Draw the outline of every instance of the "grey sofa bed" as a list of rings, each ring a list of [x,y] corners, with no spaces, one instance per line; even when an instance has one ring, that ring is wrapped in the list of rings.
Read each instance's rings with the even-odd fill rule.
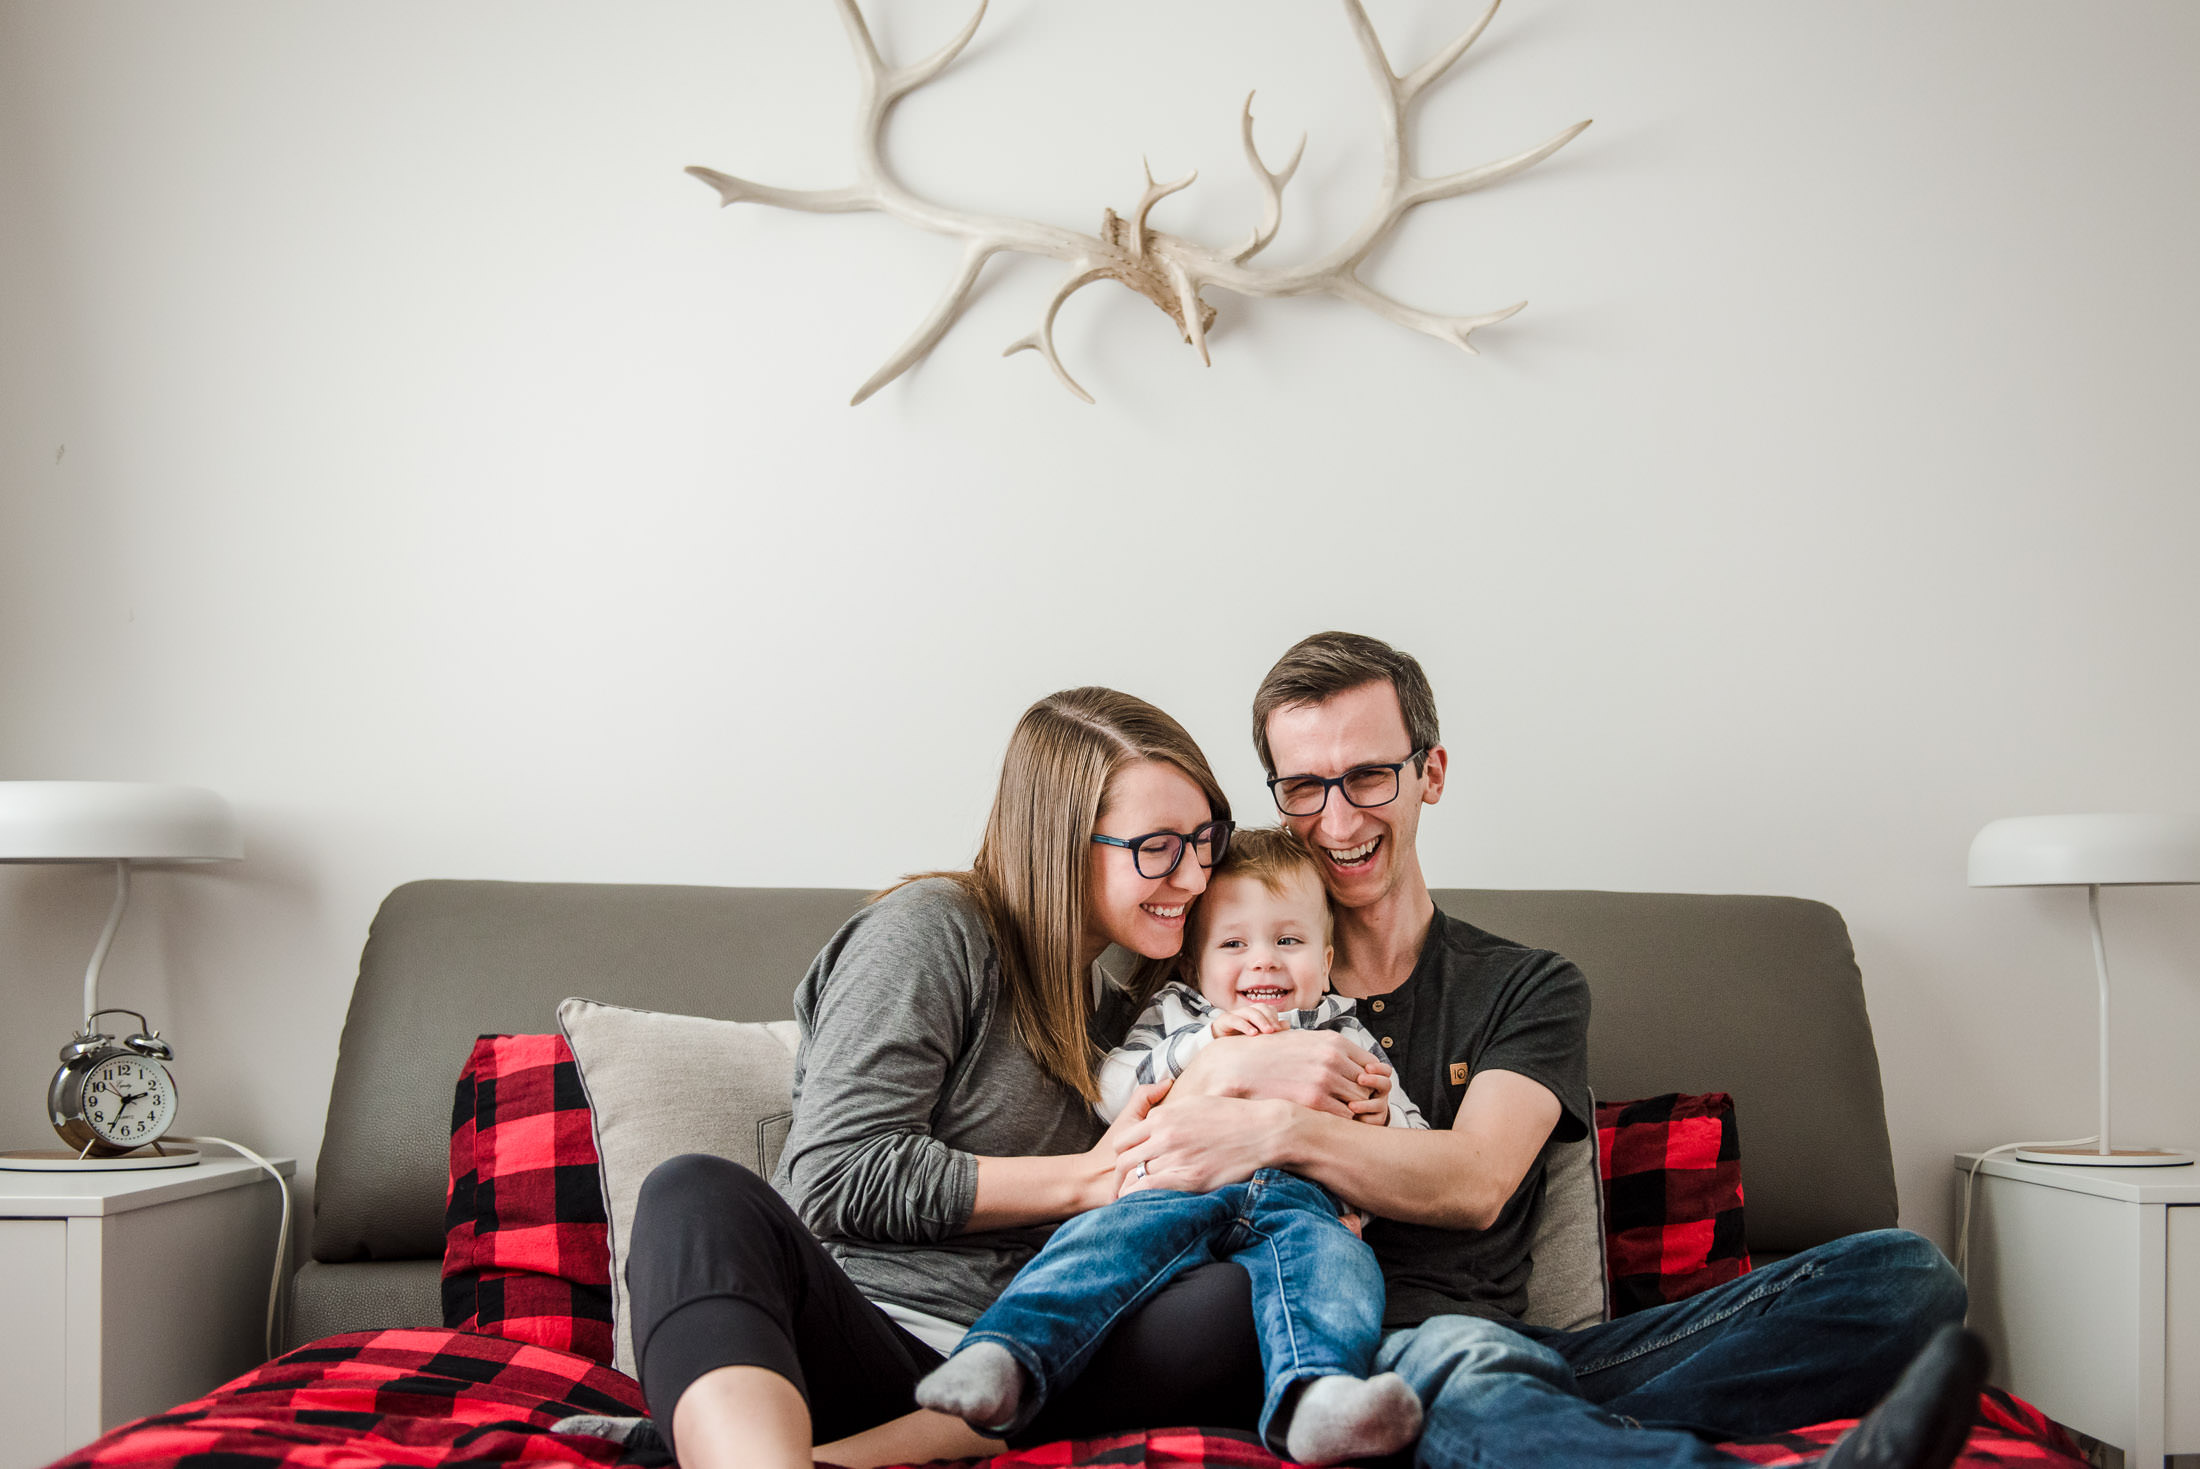
[[[341,1044],[319,1164],[309,1259],[295,1276],[290,1341],[370,1328],[440,1325],[439,1283],[453,1085],[476,1034],[554,1032],[558,1000],[576,994],[637,1007],[747,1021],[789,1018],[793,988],[815,952],[864,898],[859,891],[432,881],[401,886],[382,904],[366,942]],[[1725,1090],[1734,1096],[1742,1141],[1748,1244],[1760,1261],[1896,1220],[1896,1195],[1878,1066],[1858,971],[1842,917],[1826,905],[1790,898],[1589,892],[1445,890],[1434,895],[1445,911],[1514,940],[1560,951],[1581,965],[1593,990],[1589,1077],[1600,1099]]]

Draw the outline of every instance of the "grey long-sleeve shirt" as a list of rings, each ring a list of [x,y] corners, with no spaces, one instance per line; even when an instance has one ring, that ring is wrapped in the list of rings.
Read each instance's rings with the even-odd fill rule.
[[[1080,1096],[1047,1076],[1012,1034],[996,953],[981,913],[956,883],[928,878],[906,886],[857,913],[819,953],[795,994],[802,1035],[795,1066],[793,1120],[774,1183],[864,1294],[968,1325],[1051,1234],[1051,1226],[959,1234],[975,1207],[976,1157],[1053,1155],[1082,1151],[1097,1141],[1103,1126]],[[1109,1046],[1128,1028],[1133,1008],[1127,996],[1109,988],[1089,1023],[1096,1045]]]

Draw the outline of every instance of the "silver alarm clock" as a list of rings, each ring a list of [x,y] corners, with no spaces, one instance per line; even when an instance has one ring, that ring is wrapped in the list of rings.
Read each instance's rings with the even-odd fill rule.
[[[141,1013],[110,1007],[94,1013],[60,1053],[61,1064],[49,1086],[49,1120],[64,1143],[82,1158],[112,1158],[157,1144],[169,1131],[176,1117],[177,1090],[167,1063],[173,1059],[173,1049],[150,1027]],[[96,1030],[93,1023],[106,1014],[129,1014],[138,1021],[138,1032],[119,1039]]]

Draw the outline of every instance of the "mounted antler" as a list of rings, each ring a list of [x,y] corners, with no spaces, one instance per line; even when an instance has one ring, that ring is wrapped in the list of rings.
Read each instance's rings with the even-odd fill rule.
[[[1111,278],[1145,296],[1168,315],[1206,363],[1205,337],[1216,315],[1199,293],[1209,284],[1245,296],[1331,295],[1473,352],[1470,333],[1519,312],[1526,302],[1473,316],[1441,316],[1419,310],[1369,288],[1355,273],[1367,256],[1414,207],[1499,183],[1551,155],[1590,124],[1580,122],[1533,149],[1466,171],[1431,180],[1414,174],[1408,161],[1407,114],[1412,102],[1463,55],[1495,16],[1498,0],[1469,29],[1408,75],[1394,73],[1359,0],[1344,0],[1347,17],[1376,85],[1385,123],[1383,177],[1375,207],[1356,232],[1327,254],[1303,266],[1275,270],[1247,264],[1272,241],[1282,222],[1282,195],[1303,157],[1305,138],[1280,172],[1267,169],[1253,140],[1252,96],[1246,100],[1240,129],[1246,157],[1260,185],[1264,216],[1247,241],[1234,250],[1220,250],[1147,227],[1155,203],[1192,185],[1196,172],[1175,183],[1157,184],[1148,165],[1145,190],[1128,220],[1107,209],[1097,237],[1033,221],[952,210],[912,194],[887,172],[880,150],[886,116],[896,101],[942,72],[965,49],[985,15],[986,0],[954,39],[927,59],[898,69],[883,62],[856,0],[835,0],[861,69],[856,183],[840,189],[789,191],[697,166],[685,170],[717,189],[723,204],[751,202],[811,212],[877,211],[965,242],[960,270],[925,321],[850,399],[858,405],[926,355],[958,317],[988,259],[1005,251],[1063,261],[1069,269],[1034,330],[1004,351],[1038,350],[1067,388],[1088,403],[1094,401],[1063,366],[1053,344],[1053,324],[1065,300],[1088,283]]]

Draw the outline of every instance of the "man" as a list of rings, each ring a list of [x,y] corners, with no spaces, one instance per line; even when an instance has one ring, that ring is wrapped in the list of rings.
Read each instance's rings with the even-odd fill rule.
[[[1379,1369],[1401,1372],[1423,1399],[1428,1420],[1417,1458],[1425,1466],[1602,1463],[1735,1465],[1710,1443],[1870,1412],[1824,1459],[1830,1469],[1938,1469],[1961,1451],[1985,1368],[1983,1346],[1963,1329],[1964,1286],[1934,1245],[1893,1229],[1839,1239],[1688,1299],[1568,1334],[1519,1323],[1546,1142],[1577,1140],[1592,1126],[1586,1084],[1587,983],[1567,960],[1486,934],[1435,909],[1415,846],[1421,811],[1442,798],[1448,765],[1427,680],[1415,659],[1371,638],[1331,631],[1302,640],[1273,667],[1254,697],[1254,737],[1284,821],[1316,852],[1336,911],[1334,988],[1356,999],[1387,1052],[1378,1059],[1321,1033],[1217,1040],[1179,1080],[1169,1102],[1126,1140],[1119,1166],[1200,1191],[1274,1165],[1309,1175],[1377,1217],[1367,1236],[1383,1261],[1389,1295]],[[1366,1129],[1338,1115],[1387,1065],[1434,1130]]]

